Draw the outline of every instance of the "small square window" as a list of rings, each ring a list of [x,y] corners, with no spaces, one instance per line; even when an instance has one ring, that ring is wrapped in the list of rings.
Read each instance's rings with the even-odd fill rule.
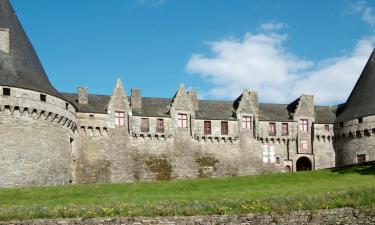
[[[93,114],[88,115],[91,117],[89,118],[94,118],[95,115]]]
[[[360,163],[358,164],[366,162],[366,154],[359,154],[361,155],[357,155],[357,163]]]
[[[11,92],[11,89],[9,88],[3,88],[3,95],[6,96],[10,96]]]
[[[326,132],[329,132],[330,130],[330,126],[329,125],[325,125],[324,128]]]
[[[47,96],[44,94],[40,94],[40,99],[42,102],[46,102]]]
[[[358,123],[363,123],[363,118],[358,118]]]
[[[66,109],[69,109],[69,103],[66,103]]]

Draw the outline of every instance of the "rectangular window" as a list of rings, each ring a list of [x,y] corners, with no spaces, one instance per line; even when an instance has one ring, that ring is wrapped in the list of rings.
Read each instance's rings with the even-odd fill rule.
[[[366,154],[360,154],[362,155],[357,155],[357,163],[360,163],[358,164],[366,162]]]
[[[121,127],[121,126],[125,126],[125,113],[123,112],[116,111],[115,114],[115,125]]]
[[[242,127],[248,130],[250,130],[252,126],[251,127],[252,119],[250,116],[243,116],[242,121]]]
[[[42,102],[46,102],[46,100],[47,96],[44,94],[40,94],[40,99]]]
[[[282,123],[282,135],[285,136],[289,135],[288,123]]]
[[[363,118],[358,118],[358,123],[363,123]]]
[[[211,135],[211,121],[204,121],[204,135]]]
[[[188,128],[188,119],[187,114],[178,114],[178,127],[181,128]]]
[[[330,129],[329,125],[325,125],[324,128],[325,126],[325,131],[328,132],[330,131]]]
[[[156,132],[160,133],[164,133],[164,120],[162,119],[157,119],[157,123]]]
[[[276,134],[276,124],[274,123],[269,123],[269,135],[271,136],[275,136]]]
[[[226,121],[222,121],[221,124],[221,135],[228,135],[228,122]]]
[[[307,132],[308,130],[308,120],[306,119],[301,119],[299,125],[299,127],[300,131]]]
[[[147,118],[142,118],[141,123],[141,132],[149,132],[149,119]]]
[[[11,89],[9,88],[3,88],[3,95],[6,96],[10,96],[11,92]]]

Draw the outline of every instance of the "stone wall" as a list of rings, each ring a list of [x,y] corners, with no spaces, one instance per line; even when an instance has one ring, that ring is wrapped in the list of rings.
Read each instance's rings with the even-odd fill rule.
[[[15,225],[53,225],[57,224],[64,225],[84,225],[88,224],[95,225],[157,225],[230,225],[297,225],[309,225],[354,224],[364,224],[368,225],[375,224],[375,209],[357,210],[349,208],[344,208],[342,209],[321,210],[311,211],[302,211],[280,214],[276,213],[266,214],[253,214],[237,216],[238,215],[228,216],[202,216],[178,217],[134,218],[106,218],[84,219],[72,219],[50,220],[41,220],[0,223],[0,225],[12,224]]]
[[[40,100],[40,93],[32,91],[13,88],[11,90],[11,96],[0,96],[0,183],[0,187],[60,185],[69,184],[70,181],[74,179],[73,156],[76,150],[75,143],[77,139],[75,131],[76,127],[75,108],[64,100],[51,96],[47,95],[46,103]]]

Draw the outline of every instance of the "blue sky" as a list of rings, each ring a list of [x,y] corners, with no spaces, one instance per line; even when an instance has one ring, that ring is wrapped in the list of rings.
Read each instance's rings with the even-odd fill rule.
[[[187,87],[199,91],[201,98],[218,99],[232,99],[239,95],[245,87],[258,92],[261,102],[279,102],[286,103],[296,98],[302,93],[315,95],[317,104],[335,104],[346,100],[375,44],[375,6],[373,1],[317,0],[313,1],[213,0],[69,0],[60,1],[53,0],[11,0],[14,7],[37,51],[51,81],[58,90],[66,92],[75,92],[77,86],[87,86],[90,93],[103,94],[111,94],[117,79],[121,78],[127,92],[133,87],[140,88],[143,96],[164,97],[172,97],[181,82]]]

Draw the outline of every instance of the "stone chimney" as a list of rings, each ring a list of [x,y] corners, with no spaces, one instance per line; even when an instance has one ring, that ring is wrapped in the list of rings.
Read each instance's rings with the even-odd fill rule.
[[[131,107],[134,108],[138,109],[142,108],[141,91],[138,89],[131,89]]]
[[[88,102],[88,88],[86,87],[79,87],[77,88],[78,92],[78,103],[81,104],[86,104],[87,106]]]
[[[199,110],[198,101],[198,93],[195,91],[190,91],[189,90],[188,95],[191,99],[192,104],[193,108],[194,111],[198,111]]]

